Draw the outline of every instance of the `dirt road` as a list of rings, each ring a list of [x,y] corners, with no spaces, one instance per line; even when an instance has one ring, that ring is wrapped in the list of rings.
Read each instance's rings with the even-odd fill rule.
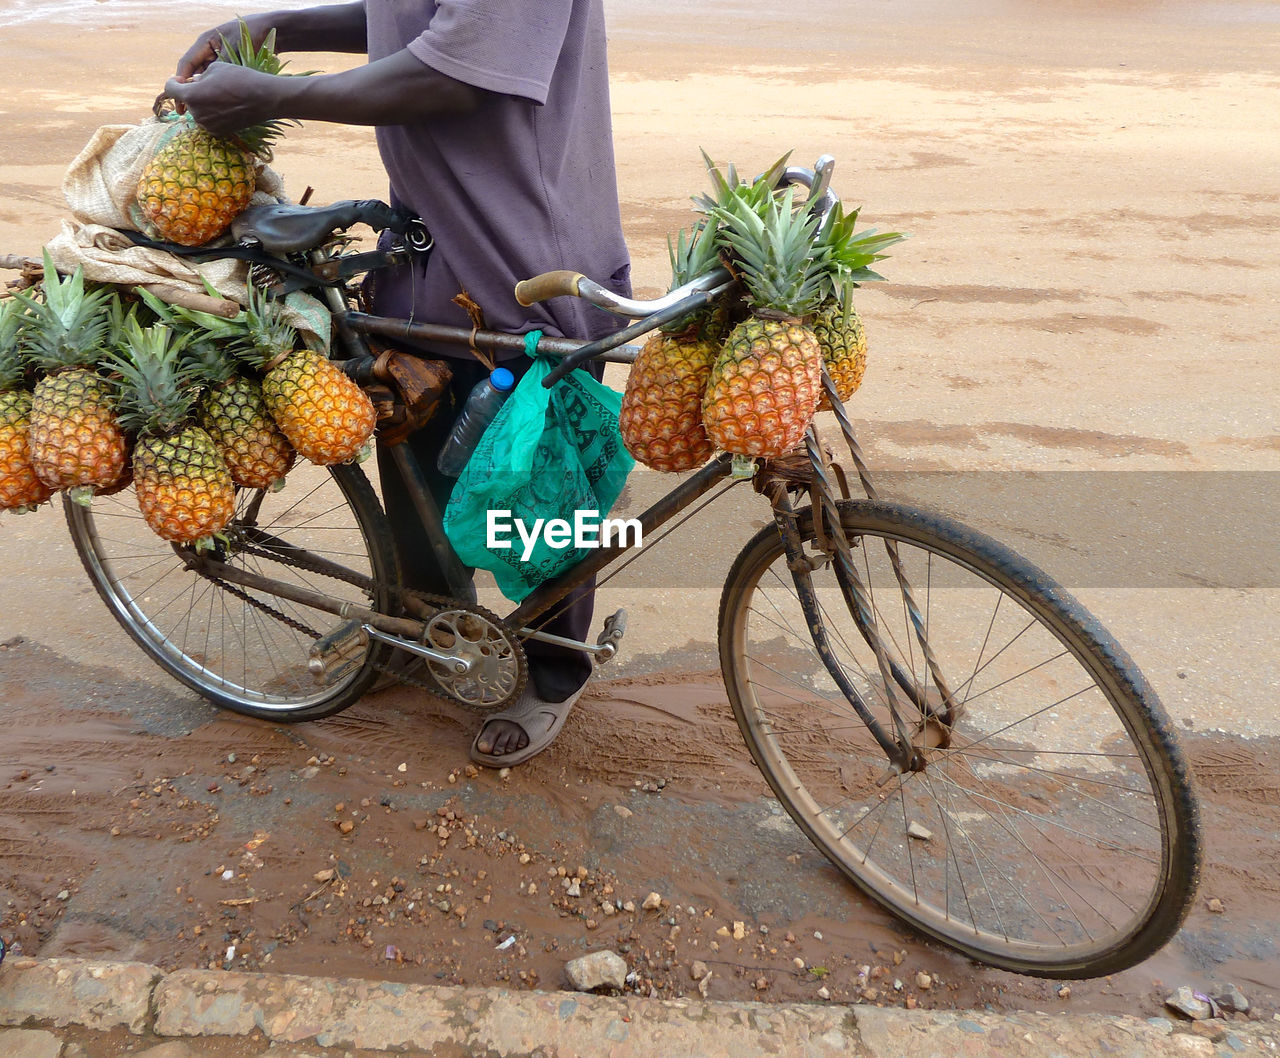
[[[0,520],[0,731],[0,932],[31,952],[365,976],[558,987],[564,958],[603,943],[628,952],[640,985],[665,995],[693,991],[690,962],[707,963],[713,998],[816,996],[938,1006],[1155,1012],[1169,986],[1235,981],[1268,1017],[1280,1004],[1280,796],[1277,711],[1280,565],[1273,540],[1277,497],[1276,348],[1280,338],[1280,98],[1273,5],[935,5],[864,4],[857,23],[800,18],[787,34],[724,2],[700,6],[697,18],[657,3],[613,12],[614,105],[625,216],[641,292],[666,286],[666,234],[689,222],[688,197],[703,185],[697,148],[751,170],[793,147],[799,160],[836,155],[838,188],[872,226],[910,232],[883,269],[892,282],[862,291],[872,364],[854,410],[859,434],[889,493],[933,502],[1025,549],[1089,603],[1136,658],[1182,729],[1205,801],[1208,860],[1201,898],[1179,939],[1151,962],[1108,980],[1058,987],[983,969],[909,936],[846,888],[789,827],[759,806],[760,789],[713,672],[714,611],[727,560],[761,514],[747,507],[692,526],[679,554],[611,584],[600,608],[628,607],[633,629],[618,669],[594,689],[553,750],[507,777],[465,770],[472,718],[404,690],[388,691],[327,722],[284,729],[220,716],[145,664],[82,578],[56,510]],[[139,120],[190,31],[164,20],[152,31],[105,23],[91,36],[34,25],[5,31],[6,96],[0,164],[0,252],[31,252],[58,227],[62,170],[98,124]],[[317,202],[383,193],[371,135],[313,126],[290,136],[276,161],[293,191],[313,184]],[[637,912],[594,914],[605,895],[637,904]],[[809,15],[846,11],[836,0],[811,0]],[[659,913],[639,908],[651,890],[665,901]]]

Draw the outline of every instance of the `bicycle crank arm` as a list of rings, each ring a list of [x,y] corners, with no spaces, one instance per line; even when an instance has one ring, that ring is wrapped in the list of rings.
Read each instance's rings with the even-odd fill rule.
[[[432,649],[419,642],[383,632],[369,623],[365,623],[361,627],[363,632],[372,639],[391,645],[425,659],[445,665],[459,676],[469,674],[474,666],[472,659]]]

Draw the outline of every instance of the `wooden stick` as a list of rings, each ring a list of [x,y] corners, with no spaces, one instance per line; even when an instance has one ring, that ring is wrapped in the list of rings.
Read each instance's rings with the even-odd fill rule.
[[[16,255],[0,255],[0,268],[14,270],[43,272],[42,262],[38,259]]]
[[[160,283],[143,284],[143,289],[147,290],[163,301],[186,308],[205,312],[225,318],[233,318],[240,313],[241,307],[234,301],[223,298],[215,298],[208,295],[173,285]]]

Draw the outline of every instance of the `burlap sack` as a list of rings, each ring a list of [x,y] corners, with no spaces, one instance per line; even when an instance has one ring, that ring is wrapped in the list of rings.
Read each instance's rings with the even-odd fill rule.
[[[81,267],[87,280],[127,286],[161,283],[204,294],[206,279],[221,295],[243,305],[247,296],[247,263],[234,260],[191,261],[164,251],[136,246],[119,229],[144,230],[144,220],[136,202],[136,190],[144,167],[173,123],[153,118],[140,125],[101,126],[70,166],[61,187],[72,215],[46,247],[59,271],[69,273]],[[327,350],[330,334],[329,313],[318,300],[298,291],[286,298],[286,318],[310,347]],[[265,165],[259,168],[254,203],[284,201],[283,183],[275,172]]]

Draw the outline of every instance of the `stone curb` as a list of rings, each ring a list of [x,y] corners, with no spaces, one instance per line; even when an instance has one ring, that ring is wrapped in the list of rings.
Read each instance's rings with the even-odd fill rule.
[[[1028,1058],[1080,1058],[1111,1054],[1144,1058],[1280,1055],[1280,1022],[1217,1022],[1195,1033],[1166,1020],[1098,1015],[915,1011],[855,1006],[616,998],[574,993],[527,992],[195,970],[164,971],[145,964],[16,958],[0,969],[0,1025],[17,1026],[39,1023],[101,1030],[120,1027],[166,1037],[236,1037],[259,1031],[274,1044],[367,1049],[482,1054],[496,1058],[597,1058],[708,1058],[717,1054],[739,1058],[920,1058],[925,1055]]]

